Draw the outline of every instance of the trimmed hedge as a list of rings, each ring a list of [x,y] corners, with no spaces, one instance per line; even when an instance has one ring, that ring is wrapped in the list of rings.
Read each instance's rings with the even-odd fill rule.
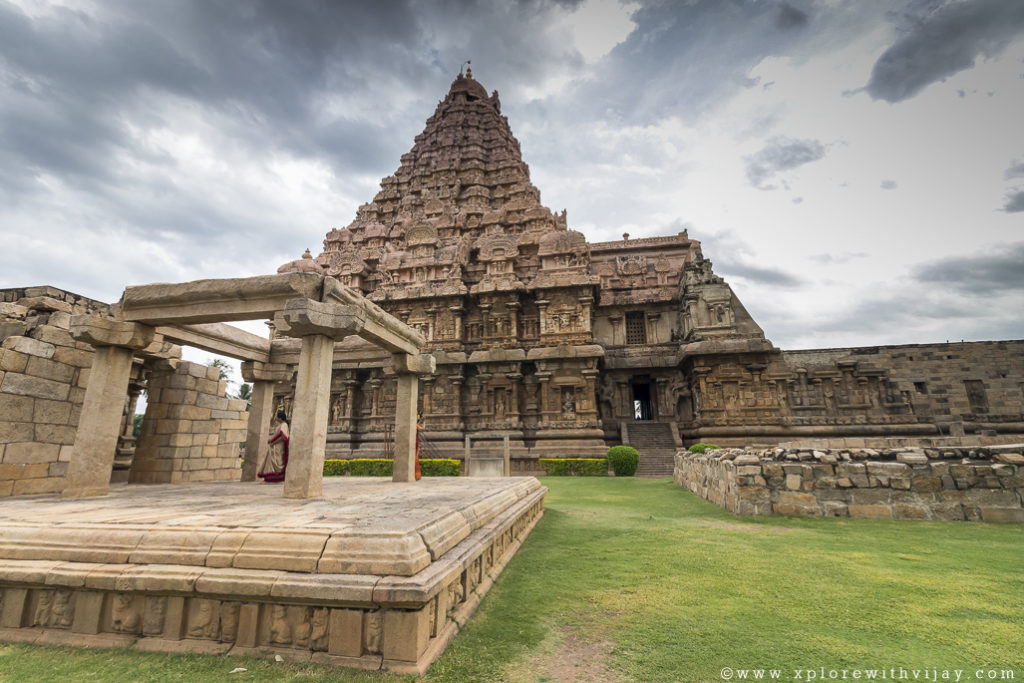
[[[348,462],[350,461],[339,459],[326,459],[324,463],[323,476],[327,477],[336,476],[343,476],[348,474]]]
[[[391,476],[393,472],[393,461],[389,459],[329,459],[324,462],[323,476]],[[454,459],[421,459],[420,463],[422,476],[460,476],[461,461]]]
[[[541,458],[537,461],[549,476],[607,476],[608,460],[601,458]]]
[[[620,445],[611,447],[607,452],[607,457],[615,476],[633,476],[638,468],[639,462],[639,455],[637,450],[633,447]]]
[[[461,461],[457,459],[420,459],[421,472],[423,476],[459,476],[461,473]]]
[[[697,443],[690,446],[687,450],[691,453],[701,454],[709,450],[714,450],[722,448],[717,445],[710,443]]]

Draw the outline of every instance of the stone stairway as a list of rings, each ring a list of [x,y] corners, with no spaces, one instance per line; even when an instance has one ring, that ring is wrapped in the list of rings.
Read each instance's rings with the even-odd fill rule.
[[[636,476],[672,476],[674,467],[674,456],[677,451],[677,447],[673,437],[671,425],[657,422],[634,422],[628,424],[628,443],[639,451],[640,459]]]

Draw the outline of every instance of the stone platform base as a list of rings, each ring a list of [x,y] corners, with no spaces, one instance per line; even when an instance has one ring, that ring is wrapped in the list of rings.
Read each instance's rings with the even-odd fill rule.
[[[172,485],[114,485],[104,498],[62,500],[52,495],[0,500],[0,640],[167,651],[260,655],[281,654],[286,659],[422,674],[444,650],[543,513],[544,488],[533,478],[478,479],[432,478],[413,484],[398,484],[382,479],[325,479],[323,499],[302,501],[282,499],[280,486],[239,482]]]

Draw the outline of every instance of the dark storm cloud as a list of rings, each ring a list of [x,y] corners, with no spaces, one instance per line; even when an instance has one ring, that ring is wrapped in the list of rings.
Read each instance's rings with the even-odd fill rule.
[[[855,35],[866,16],[846,11],[830,11],[827,7],[814,14],[815,31],[799,30],[802,21],[807,22],[807,13],[793,5],[771,2],[723,2],[719,0],[691,0],[687,2],[645,2],[631,15],[637,29],[613,50],[597,72],[597,77],[575,85],[570,93],[572,104],[588,103],[585,115],[638,124],[648,123],[664,116],[667,111],[685,120],[695,120],[723,98],[733,95],[737,86],[748,87],[753,83],[748,72],[767,57],[782,55],[800,58],[827,43],[828,49],[838,50]]]
[[[808,22],[808,15],[804,12],[796,8],[785,2],[780,4],[775,20],[776,27],[782,30],[790,30],[804,27]]]
[[[891,332],[893,328],[914,328],[920,322],[959,318],[969,318],[977,314],[977,308],[966,303],[952,301],[945,297],[936,296],[926,291],[914,291],[894,293],[881,293],[875,296],[863,298],[849,308],[841,309],[831,317],[822,317],[815,320],[815,329],[820,332],[852,332],[856,333]]]
[[[967,0],[960,2],[950,2],[921,16],[905,33],[884,52],[874,65],[866,89],[873,98],[895,103],[912,97],[932,83],[942,80],[960,71],[971,68],[979,55],[987,58],[998,55],[1011,39],[1024,31],[1024,3],[1019,0]]]
[[[912,276],[916,281],[930,285],[938,285],[954,290],[985,296],[1000,292],[1017,291],[1024,291],[1024,242],[1017,242],[995,252],[947,258],[923,264],[912,271]]]
[[[776,189],[776,186],[768,183],[779,173],[797,168],[805,164],[819,160],[825,156],[825,146],[817,140],[801,140],[779,137],[769,140],[764,148],[746,159],[747,163],[746,173],[749,183],[756,188],[764,190]]]
[[[1001,210],[1011,213],[1015,213],[1024,211],[1024,189],[1008,193],[1006,202]]]
[[[1013,161],[1004,173],[1004,178],[1008,180],[1016,178],[1024,178],[1024,161]]]
[[[677,222],[674,226],[687,229],[691,238],[700,240],[703,253],[709,256],[713,255],[714,271],[727,279],[733,277],[742,278],[753,284],[786,288],[792,288],[804,285],[805,281],[781,268],[767,266],[757,262],[753,249],[741,238],[731,231],[725,231],[716,235],[700,235],[687,224]],[[677,231],[673,228],[672,230],[659,231],[659,235]]]
[[[722,275],[728,278],[732,276],[743,278],[754,284],[766,285],[789,288],[804,285],[804,281],[781,269],[753,265],[734,261],[728,258],[719,257],[716,270]]]

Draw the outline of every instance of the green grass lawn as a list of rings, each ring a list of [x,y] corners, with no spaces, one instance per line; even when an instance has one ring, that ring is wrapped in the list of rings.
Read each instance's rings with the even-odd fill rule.
[[[782,680],[792,680],[795,669],[929,668],[966,670],[964,681],[979,667],[1014,670],[1017,680],[1024,680],[1024,527],[1018,525],[834,519],[737,518],[664,479],[547,477],[542,481],[550,487],[545,515],[467,626],[425,678],[440,681],[650,680],[655,681],[718,681],[723,667],[782,669]],[[0,646],[0,680],[189,680],[401,680],[394,676],[234,657],[160,655],[121,651],[86,651],[12,644]],[[249,671],[228,676],[235,667]]]

